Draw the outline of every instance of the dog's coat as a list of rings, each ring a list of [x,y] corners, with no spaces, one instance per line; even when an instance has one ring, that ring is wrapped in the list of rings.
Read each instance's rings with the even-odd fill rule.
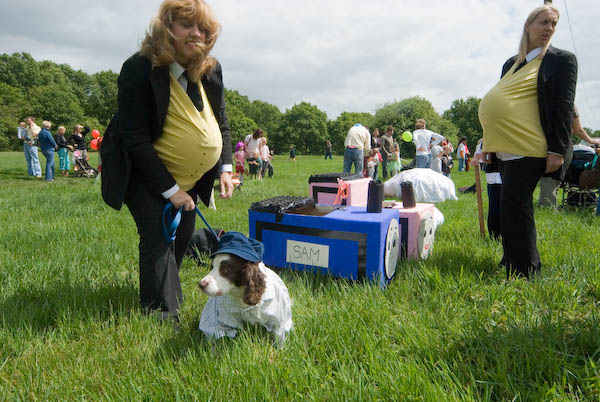
[[[282,345],[293,325],[291,310],[291,302],[287,288],[279,276],[260,262],[258,266],[260,271],[264,274],[265,289],[257,305],[249,305],[244,302],[239,289],[235,289],[224,295],[210,297],[203,310],[199,326],[200,330],[210,338],[218,339],[227,336],[231,338],[235,337],[238,329],[246,323],[255,324],[260,324],[275,335],[278,344]]]

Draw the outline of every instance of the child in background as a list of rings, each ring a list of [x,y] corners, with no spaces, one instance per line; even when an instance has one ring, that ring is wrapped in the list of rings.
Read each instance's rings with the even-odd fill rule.
[[[394,142],[392,146],[392,153],[388,162],[388,169],[389,167],[391,177],[395,176],[401,169],[402,168],[400,158],[399,151],[399,147],[398,143]]]
[[[450,143],[442,146],[441,164],[442,174],[446,176],[446,177],[450,177],[450,173],[453,166],[453,161],[451,155],[453,149]]]
[[[442,173],[442,159],[443,150],[441,146],[437,145],[433,145],[431,149],[431,161],[430,168],[435,171],[439,173]]]
[[[378,165],[377,152],[375,149],[371,149],[366,160],[365,166],[366,166],[366,173],[365,177],[370,177],[375,179],[374,177],[375,173],[375,169]]]
[[[295,147],[294,145],[290,145],[289,158],[289,159],[294,161],[295,163],[296,161],[296,152]]]
[[[234,154],[236,165],[236,171],[239,175],[240,181],[240,185],[243,185],[243,176],[245,172],[245,166],[246,156],[244,143],[240,141],[236,146],[236,150]]]
[[[267,137],[262,137],[262,143],[259,148],[260,153],[260,157],[263,163],[262,165],[261,174],[262,177],[266,177],[267,171],[268,169],[268,177],[273,177],[273,168],[270,162],[272,158],[269,148],[267,144]]]

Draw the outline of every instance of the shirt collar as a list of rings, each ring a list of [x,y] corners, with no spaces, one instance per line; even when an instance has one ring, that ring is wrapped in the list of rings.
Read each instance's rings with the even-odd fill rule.
[[[176,79],[179,79],[185,70],[185,68],[180,65],[176,62],[172,62],[174,63],[169,64],[169,69],[170,71]]]
[[[526,56],[526,60],[528,63],[535,58],[541,53],[542,49],[541,46],[530,51]]]

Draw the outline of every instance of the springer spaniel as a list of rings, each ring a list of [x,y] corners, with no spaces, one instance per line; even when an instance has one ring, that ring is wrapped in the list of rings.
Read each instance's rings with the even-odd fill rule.
[[[210,297],[203,310],[199,326],[200,330],[210,338],[218,339],[227,336],[231,338],[235,337],[238,329],[246,323],[261,325],[274,334],[278,346],[282,346],[293,325],[291,311],[291,302],[287,288],[279,276],[260,262],[249,261],[239,256],[225,252],[221,253],[217,251],[212,262],[212,270],[199,283],[199,287]]]

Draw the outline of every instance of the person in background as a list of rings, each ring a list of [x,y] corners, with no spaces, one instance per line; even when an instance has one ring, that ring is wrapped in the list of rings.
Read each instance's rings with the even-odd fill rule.
[[[118,208],[124,200],[136,224],[139,236],[140,303],[144,312],[156,316],[161,320],[179,321],[179,307],[183,299],[179,271],[189,242],[194,232],[198,197],[207,207],[213,197],[214,178],[219,177],[221,198],[231,198],[233,192],[231,135],[225,107],[224,86],[221,65],[210,54],[220,32],[220,25],[205,0],[164,0],[152,21],[138,52],[124,62],[118,80],[118,115],[113,135],[105,135],[101,149],[103,165],[102,177],[103,198]],[[173,243],[163,235],[163,211],[169,201],[175,209],[182,209],[181,218]],[[124,176],[126,159],[117,159],[124,150],[131,164],[131,174]],[[112,155],[108,152],[117,145],[123,150]],[[115,183],[110,186],[105,181],[108,174]]]
[[[430,130],[426,129],[426,123],[425,119],[417,119],[415,125],[416,129],[413,133],[413,142],[416,148],[415,163],[416,168],[429,168],[431,164],[431,158],[430,147],[433,145],[437,145],[445,139],[443,136]]]
[[[295,163],[296,161],[296,150],[294,144],[290,145],[289,155],[289,159],[294,161]]]
[[[332,157],[332,144],[330,140],[326,140],[325,157],[325,159],[329,158],[331,161]]]
[[[556,194],[559,186],[562,181],[567,170],[571,162],[573,155],[573,148],[572,143],[569,143],[569,147],[565,156],[565,162],[562,169],[560,180],[547,176],[542,177],[540,181],[540,192],[538,200],[538,205],[547,207],[556,208],[557,204],[557,198]],[[591,144],[596,144],[600,145],[600,138],[591,138],[583,128],[580,122],[578,108],[574,104],[574,116],[571,130],[572,134]]]
[[[382,158],[382,173],[384,181],[388,177],[388,162],[392,156],[394,140],[393,137],[394,129],[392,126],[388,126],[385,133],[380,139],[380,143],[381,145],[380,150]]]
[[[88,160],[87,149],[87,145],[85,137],[90,130],[90,128],[79,125],[75,125],[73,131],[72,135],[68,139],[68,144],[72,146],[74,151],[74,159],[73,163],[76,169],[75,160],[77,159]]]
[[[46,120],[42,122],[42,128],[39,134],[39,144],[42,152],[46,159],[45,180],[48,182],[53,182],[55,175],[55,166],[54,155],[57,145],[50,131],[51,126],[50,122]]]
[[[371,144],[370,134],[366,127],[358,123],[349,129],[344,142],[345,149],[343,165],[343,171],[350,174],[353,163],[355,170],[355,174],[363,174],[364,154],[370,151],[370,142]]]
[[[244,142],[241,141],[236,144],[236,151],[234,155],[236,166],[236,171],[239,175],[240,181],[240,185],[243,185],[245,169],[246,154],[244,148],[245,147]]]
[[[390,173],[390,177],[396,176],[395,175],[399,172],[400,172],[402,167],[400,159],[399,143],[395,142],[392,145],[392,152],[390,158],[388,162],[388,166]]]
[[[35,124],[35,118],[29,115],[25,120],[24,131],[20,130],[21,139],[24,141],[24,152],[26,161],[28,168],[28,175],[40,178],[42,177],[42,173],[38,153],[38,136],[41,128]]]
[[[506,267],[507,277],[518,276],[528,278],[540,271],[542,265],[536,243],[537,237],[533,205],[533,193],[540,178],[545,174],[551,174],[558,179],[570,141],[577,76],[577,60],[574,54],[549,45],[559,19],[559,10],[548,3],[533,10],[524,23],[518,54],[508,59],[502,67],[501,80],[480,100],[479,117],[483,130],[483,161],[490,162],[489,152],[495,152],[499,160],[502,182],[500,205],[500,216],[501,234],[504,253],[501,263]]]
[[[459,164],[458,169],[459,173],[461,171],[465,171],[466,169],[466,165],[465,161],[466,161],[469,153],[468,150],[467,145],[466,147],[467,138],[463,136],[463,137],[460,138],[456,153],[457,153],[457,157]]]
[[[259,174],[262,169],[262,160],[260,157],[260,149],[262,142],[263,135],[263,131],[259,128],[252,134],[247,135],[244,141],[246,156],[249,165],[258,166]],[[257,173],[253,172],[253,175],[256,175]]]
[[[433,145],[430,152],[431,152],[431,161],[430,168],[435,171],[441,174],[442,172],[442,160],[443,150],[442,146],[438,145]]]
[[[268,177],[272,178],[273,174],[273,168],[271,164],[271,156],[269,148],[267,144],[267,137],[262,137],[262,143],[260,147],[260,157],[262,161],[261,176],[265,178],[268,170]]]
[[[447,177],[450,177],[451,170],[453,167],[453,160],[451,154],[453,150],[451,143],[447,142],[448,143],[443,143],[441,160],[442,166],[442,174]]]
[[[59,163],[59,170],[61,171],[61,175],[65,177],[69,176],[70,164],[68,152],[68,144],[67,140],[65,136],[65,126],[59,126],[55,137],[55,141],[57,145],[58,149]]]
[[[483,140],[480,140],[477,145],[475,153],[471,163],[474,166],[481,163],[484,167],[486,176],[488,203],[488,214],[487,219],[488,233],[491,238],[495,240],[499,240],[501,235],[500,212],[501,189],[502,183],[499,162],[495,154],[489,154],[490,160],[483,160],[484,155],[482,151],[483,145]]]
[[[375,158],[377,162],[375,166],[373,175],[371,176],[374,180],[378,180],[378,168],[381,161],[381,154],[380,150],[382,145],[382,141],[379,133],[379,129],[375,128],[371,136],[371,149],[376,151]]]

